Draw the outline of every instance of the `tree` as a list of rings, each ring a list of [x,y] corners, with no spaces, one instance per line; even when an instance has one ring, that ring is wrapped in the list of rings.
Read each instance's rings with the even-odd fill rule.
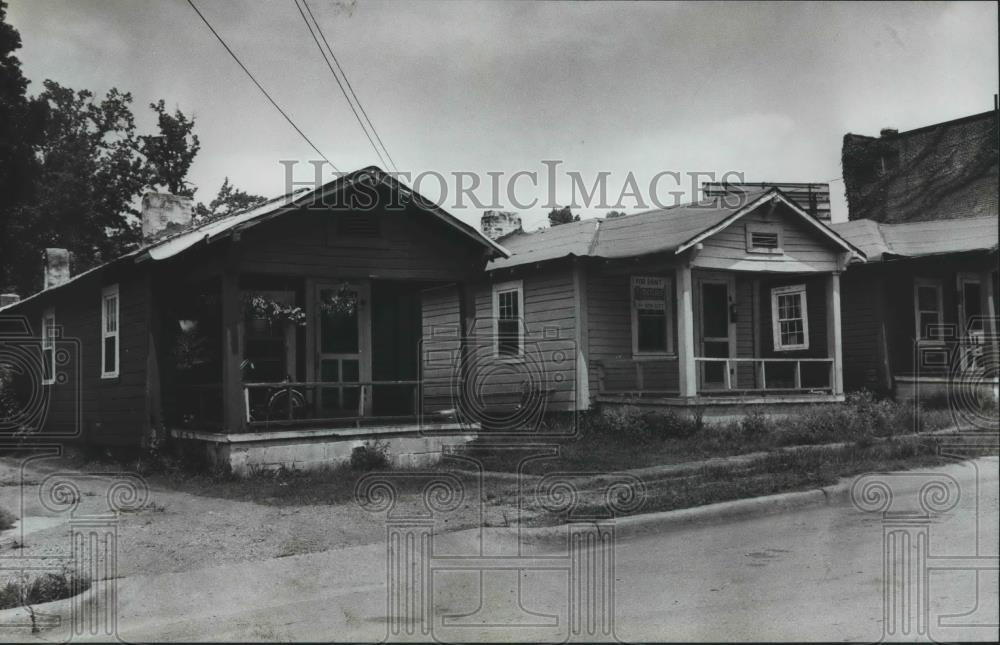
[[[150,107],[158,116],[158,126],[160,135],[141,136],[141,151],[148,163],[151,176],[149,182],[151,188],[163,188],[171,194],[192,197],[194,190],[185,179],[192,163],[200,148],[199,137],[193,133],[195,118],[189,118],[177,108],[172,115],[165,109],[165,103],[162,99],[156,103],[151,103]]]
[[[44,113],[40,102],[30,98],[26,94],[28,81],[23,75],[19,59],[12,54],[21,47],[20,33],[6,22],[7,3],[0,0],[0,290],[16,288],[15,267],[23,250],[23,242],[15,230],[18,214],[24,203],[30,200],[34,190],[39,165],[33,149],[41,139]]]
[[[195,216],[201,224],[207,222],[250,209],[264,202],[267,198],[257,195],[250,194],[233,186],[226,176],[224,181],[217,195],[207,206],[203,203],[198,203],[195,209]]]
[[[579,215],[574,216],[571,211],[571,210],[568,206],[560,209],[554,209],[547,215],[551,226],[555,226],[576,221],[580,221]]]
[[[612,210],[607,213],[606,218],[609,219],[625,216],[627,214],[623,211],[618,211]]]

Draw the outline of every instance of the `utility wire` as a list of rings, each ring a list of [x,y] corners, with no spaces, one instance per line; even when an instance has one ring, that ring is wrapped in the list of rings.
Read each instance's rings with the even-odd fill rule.
[[[374,125],[363,106],[334,52],[319,23],[308,4],[308,0],[302,0],[302,3],[316,27],[316,29],[334,63],[356,104],[375,137],[385,154],[384,164],[386,158],[393,169],[399,175],[399,171],[386,146],[377,131]],[[316,43],[324,57],[330,70],[337,82],[348,103],[351,104],[351,99],[348,97],[343,85],[337,76],[318,41]],[[362,127],[362,129],[366,129],[364,123],[362,123],[357,111],[352,104],[352,110]],[[366,134],[378,154],[378,149],[366,130]],[[316,39],[315,33],[313,34],[314,42]],[[301,7],[299,8],[300,14],[302,13]],[[382,154],[378,155],[382,160]],[[311,27],[309,32],[312,33]]]
[[[261,92],[303,139],[310,145],[313,150],[337,172],[341,172],[337,166],[321,152],[318,148],[277,103],[242,62],[197,7],[192,0],[187,0],[188,3],[224,48],[249,77]]]

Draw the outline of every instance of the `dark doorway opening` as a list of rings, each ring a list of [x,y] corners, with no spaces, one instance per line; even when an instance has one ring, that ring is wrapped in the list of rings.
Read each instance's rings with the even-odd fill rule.
[[[419,350],[422,334],[421,285],[405,282],[373,281],[371,298],[372,350],[372,380],[377,381],[416,381],[419,377]],[[419,394],[417,385],[409,384],[377,385],[373,387],[372,404],[372,413],[377,416],[401,416],[417,414],[416,401]]]

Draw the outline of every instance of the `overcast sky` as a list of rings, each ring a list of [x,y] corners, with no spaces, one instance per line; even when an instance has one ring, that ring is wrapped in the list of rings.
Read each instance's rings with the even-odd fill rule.
[[[519,201],[548,200],[544,160],[562,160],[559,172],[579,171],[588,184],[607,170],[610,199],[614,201],[631,171],[643,189],[658,172],[743,172],[748,181],[834,181],[834,219],[846,218],[840,169],[841,139],[846,132],[877,135],[882,126],[909,129],[991,109],[999,75],[996,3],[707,4],[633,3],[342,2],[309,0],[343,67],[401,171],[474,173],[531,171],[541,176],[537,192],[519,182]],[[317,156],[268,103],[217,42],[185,0],[11,0],[8,19],[21,32],[24,48],[18,53],[35,94],[45,78],[101,93],[114,86],[133,93],[142,130],[154,127],[145,105],[160,98],[196,117],[202,148],[190,175],[202,200],[210,200],[226,174],[242,189],[270,196],[284,192],[283,159],[313,160]],[[207,18],[308,136],[342,171],[379,163],[318,52],[292,0],[249,2],[194,0]],[[529,229],[542,223],[546,212],[540,205],[521,212]],[[479,210],[471,206],[452,210],[469,222],[478,220]],[[570,180],[557,181],[556,199],[568,203]],[[417,188],[436,199],[441,188],[428,180]],[[603,215],[605,209],[583,208],[582,216]]]

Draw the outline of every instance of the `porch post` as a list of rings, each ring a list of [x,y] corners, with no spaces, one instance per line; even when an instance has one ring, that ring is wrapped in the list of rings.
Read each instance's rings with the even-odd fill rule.
[[[222,314],[222,388],[223,410],[223,429],[228,432],[237,432],[243,429],[245,422],[245,407],[242,389],[242,376],[240,366],[242,359],[241,317],[238,281],[238,274],[232,266],[228,266],[223,270],[220,293]]]
[[[831,387],[834,394],[844,394],[843,383],[842,334],[841,319],[840,292],[839,272],[833,272],[827,276],[826,285],[826,318],[827,356],[834,359],[831,375]]]
[[[687,261],[682,261],[677,269],[678,331],[678,356],[680,396],[685,397],[693,397],[697,395],[697,376],[695,354],[693,311],[693,292],[691,268]]]

